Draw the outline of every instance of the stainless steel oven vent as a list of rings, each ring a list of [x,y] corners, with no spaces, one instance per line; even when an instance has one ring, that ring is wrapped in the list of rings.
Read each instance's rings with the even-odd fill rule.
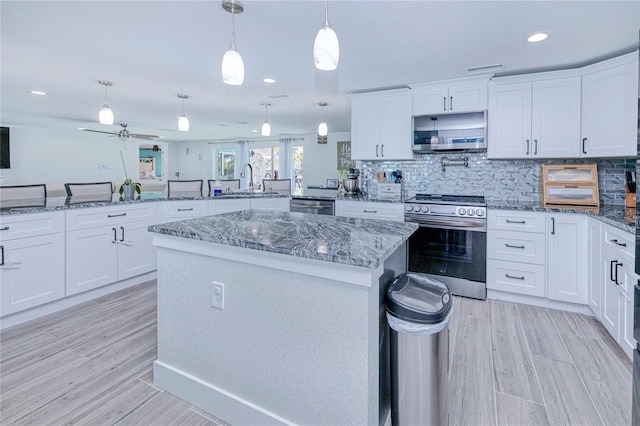
[[[494,73],[499,71],[503,71],[505,68],[505,64],[503,63],[501,64],[488,65],[482,66],[470,67],[466,68],[466,74],[475,74],[490,73]]]

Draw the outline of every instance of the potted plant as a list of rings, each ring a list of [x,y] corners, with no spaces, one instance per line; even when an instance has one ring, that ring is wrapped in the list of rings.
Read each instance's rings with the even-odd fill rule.
[[[141,191],[141,185],[137,182],[133,182],[131,178],[126,178],[119,190],[119,194],[126,200],[133,200],[136,194],[140,195]]]

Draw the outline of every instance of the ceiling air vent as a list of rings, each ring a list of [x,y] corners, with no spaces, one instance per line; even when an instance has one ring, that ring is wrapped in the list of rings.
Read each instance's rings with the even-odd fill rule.
[[[290,97],[289,95],[283,94],[277,94],[275,95],[270,95],[264,96],[267,98],[271,100],[285,99]]]
[[[494,73],[499,71],[503,71],[505,68],[505,64],[503,63],[501,64],[488,65],[482,66],[470,67],[466,68],[466,74],[473,74],[490,73]]]

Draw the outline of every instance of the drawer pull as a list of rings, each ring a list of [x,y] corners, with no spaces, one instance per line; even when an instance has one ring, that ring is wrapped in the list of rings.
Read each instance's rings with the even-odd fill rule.
[[[505,246],[509,248],[525,249],[524,248],[526,247],[523,245],[513,245],[505,243]]]
[[[364,213],[375,213],[373,214],[377,213],[377,210],[363,210]]]
[[[191,208],[179,208],[176,210],[180,212],[183,211],[192,211],[195,209]]]
[[[0,266],[6,265],[5,264],[5,258],[4,245],[0,246]]]
[[[126,211],[125,213],[113,215],[108,215],[108,218],[120,217],[125,216],[127,215]]]
[[[625,243],[621,243],[616,239],[612,239],[614,240],[609,240],[613,243],[619,246],[623,247],[627,247],[627,244]]]
[[[526,224],[526,221],[525,220],[521,221],[516,221],[508,219],[506,219],[506,223],[519,224]]]
[[[507,274],[505,274],[505,277],[512,279],[523,280],[526,278],[523,276],[514,276]]]
[[[10,229],[9,226],[5,226],[1,228],[0,227],[0,231],[8,230]]]
[[[619,263],[615,260],[611,260],[610,263],[610,281],[615,282],[617,285],[617,280],[618,279],[614,278],[614,268],[617,274],[617,263]],[[614,267],[614,264],[616,264],[616,267]]]

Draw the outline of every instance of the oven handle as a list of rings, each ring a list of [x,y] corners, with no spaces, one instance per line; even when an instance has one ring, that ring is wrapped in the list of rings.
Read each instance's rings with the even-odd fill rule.
[[[458,221],[437,219],[437,220],[420,218],[422,219],[416,219],[409,217],[405,217],[405,222],[411,222],[418,223],[420,227],[427,228],[437,228],[457,230],[471,230],[475,231],[486,232],[486,221],[475,221],[465,220],[464,222]]]

